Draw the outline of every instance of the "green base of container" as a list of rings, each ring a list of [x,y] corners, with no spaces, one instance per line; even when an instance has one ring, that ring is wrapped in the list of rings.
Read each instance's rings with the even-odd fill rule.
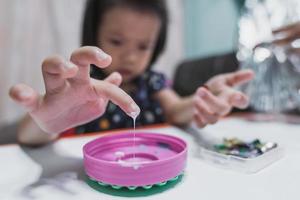
[[[87,176],[86,179],[87,184],[94,189],[100,192],[108,194],[115,196],[131,197],[146,196],[152,195],[158,193],[160,193],[171,188],[172,188],[180,182],[181,182],[182,178],[183,178],[183,174],[180,175],[175,177],[165,182],[160,183],[152,185],[141,186],[137,187],[128,187],[113,185],[108,184],[94,180]]]

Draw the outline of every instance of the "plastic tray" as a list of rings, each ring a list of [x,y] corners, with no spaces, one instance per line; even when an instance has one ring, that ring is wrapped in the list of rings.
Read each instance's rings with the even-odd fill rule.
[[[215,165],[219,167],[232,170],[250,174],[258,172],[264,168],[270,165],[278,160],[283,157],[284,153],[284,149],[278,146],[273,149],[264,153],[263,154],[256,157],[250,158],[244,158],[236,156],[223,154],[207,148],[201,147],[200,150],[200,155],[203,159],[211,164]]]

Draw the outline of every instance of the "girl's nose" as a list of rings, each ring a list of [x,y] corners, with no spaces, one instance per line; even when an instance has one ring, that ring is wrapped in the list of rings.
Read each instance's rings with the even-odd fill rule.
[[[138,55],[137,51],[133,50],[127,50],[126,52],[125,50],[124,58],[126,61],[131,63],[134,62],[138,59]]]

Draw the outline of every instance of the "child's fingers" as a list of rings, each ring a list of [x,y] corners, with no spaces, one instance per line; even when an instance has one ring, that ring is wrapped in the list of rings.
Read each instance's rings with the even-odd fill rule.
[[[215,124],[218,120],[219,116],[214,112],[212,110],[202,99],[196,96],[195,99],[195,113],[198,113],[199,116],[201,116],[202,122],[211,124]]]
[[[281,28],[273,31],[273,33],[275,38],[276,39],[272,42],[278,45],[285,45],[289,44],[295,40],[296,39],[300,37],[300,22],[296,22],[298,23],[291,24]]]
[[[109,82],[105,81],[98,81],[94,86],[96,92],[98,97],[103,98],[110,100],[115,104],[119,106],[124,112],[131,116],[134,115],[138,115],[140,111],[139,107],[137,105],[131,97],[125,92],[117,86]]]
[[[203,120],[201,114],[197,111],[195,112],[194,113],[194,120],[198,127],[203,128],[207,125],[207,124],[204,119]]]
[[[195,95],[199,96],[199,98],[200,98],[210,107],[212,111],[220,116],[223,116],[227,114],[230,110],[230,105],[226,103],[222,100],[219,98],[215,96],[209,91],[203,87],[202,87],[198,89]]]
[[[249,98],[245,95],[241,93],[237,92],[231,96],[230,101],[232,106],[240,109],[244,109],[248,107],[249,105]]]
[[[273,43],[280,46],[284,46],[290,43],[294,40],[294,37],[288,36],[290,37],[286,37],[282,39],[278,39],[273,41]]]
[[[30,87],[24,84],[19,84],[12,87],[9,92],[10,97],[19,104],[23,106],[24,108],[30,112],[35,110],[38,106],[39,100],[39,94],[34,90]]]
[[[293,30],[298,29],[299,29],[300,23],[300,22],[295,23],[291,24],[288,25],[275,30],[272,32],[275,34],[279,33]]]
[[[66,84],[65,79],[75,76],[78,70],[78,67],[74,64],[68,61],[65,61],[62,57],[58,56],[53,56],[46,59],[45,59],[42,65],[42,71],[44,79],[46,90],[46,92],[50,92],[55,91],[59,88],[61,88]]]
[[[293,49],[289,49],[288,52],[289,53],[294,55],[298,57],[299,57],[300,53],[300,48],[291,48]]]
[[[122,82],[122,77],[118,72],[114,72],[108,76],[105,80],[106,81],[111,83],[117,86],[121,86],[120,85]]]
[[[237,86],[247,82],[253,79],[254,77],[254,72],[252,70],[248,70],[249,69],[245,70],[241,70],[236,72],[226,74],[225,77],[225,81],[228,86]]]
[[[283,38],[277,39],[272,42],[277,45],[282,46],[289,44],[293,41],[295,40],[295,36],[293,35],[287,35]]]
[[[97,66],[102,68],[106,67],[111,63],[112,59],[109,55],[105,53],[100,49],[96,47],[86,46],[87,47],[82,47],[74,51],[71,56],[70,60],[79,67],[79,70],[77,74],[72,80],[81,82],[84,81],[88,81],[90,77],[89,73],[90,69],[90,64],[93,64]]]
[[[220,95],[220,99],[221,98],[229,104],[234,107],[236,107],[242,109],[246,108],[248,106],[249,102],[249,98],[244,94],[243,93],[233,89],[234,88],[227,87],[226,89],[225,87]]]

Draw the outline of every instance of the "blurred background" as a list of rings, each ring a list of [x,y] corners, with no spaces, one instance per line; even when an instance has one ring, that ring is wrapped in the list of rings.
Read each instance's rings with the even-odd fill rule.
[[[73,50],[80,46],[81,23],[85,0],[0,0],[0,77],[0,126],[17,120],[25,112],[10,100],[7,94],[9,87],[16,83],[23,82],[32,86],[43,93],[43,85],[40,66],[42,61],[47,55],[58,54],[68,57]],[[165,73],[169,78],[173,77],[175,67],[185,58],[192,58],[206,56],[231,51],[236,48],[237,42],[237,30],[238,10],[237,3],[233,0],[169,0],[170,22],[170,26],[168,46],[164,54],[156,65],[155,68]]]
[[[41,73],[41,62],[46,56],[54,54],[59,54],[68,58],[72,50],[80,46],[81,24],[85,0],[0,0],[0,121],[0,128],[12,127],[24,115],[25,111],[9,99],[8,92],[9,88],[13,85],[21,82],[32,86],[43,94],[44,91]],[[180,66],[192,65],[195,60],[205,64],[215,66],[214,70],[224,72],[223,68],[218,70],[218,66],[227,66],[229,71],[237,70],[238,62],[235,55],[239,48],[241,41],[239,41],[240,21],[245,13],[245,0],[168,0],[170,15],[170,26],[167,49],[155,66],[156,69],[166,74],[168,78],[181,80],[183,77],[177,77],[176,73],[180,73]],[[180,84],[174,86],[182,96],[188,95],[193,87],[186,88]],[[255,2],[261,2],[258,0],[248,0],[248,3]],[[215,73],[206,74],[206,78]],[[2,133],[0,130],[0,141]],[[282,0],[284,4],[286,1]]]

